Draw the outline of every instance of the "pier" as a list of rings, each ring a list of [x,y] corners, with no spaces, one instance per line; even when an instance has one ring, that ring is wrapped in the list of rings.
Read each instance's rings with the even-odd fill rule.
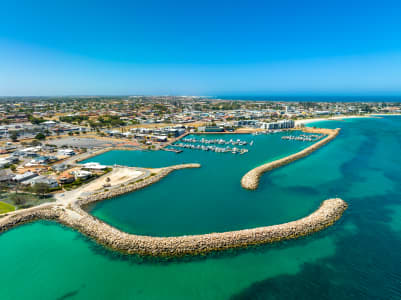
[[[177,153],[181,153],[184,151],[182,150],[171,148],[161,148],[160,150],[166,151],[169,152],[173,152],[179,154]]]
[[[234,148],[228,147],[220,147],[212,145],[212,146],[197,145],[181,143],[177,143],[177,144],[170,146],[173,147],[195,150],[205,151],[209,151],[219,153],[243,154],[247,153],[249,150],[245,148],[241,148],[233,147]],[[181,150],[173,150],[174,152],[177,151],[183,151]]]
[[[314,134],[308,135],[302,134],[300,135],[292,135],[282,136],[281,139],[284,140],[297,141],[301,141],[306,142],[304,141],[311,142],[316,141],[323,137],[323,135]]]

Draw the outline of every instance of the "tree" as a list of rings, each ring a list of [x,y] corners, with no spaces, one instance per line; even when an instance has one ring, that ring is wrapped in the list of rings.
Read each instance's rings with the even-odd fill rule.
[[[36,118],[31,115],[28,116],[29,121],[33,124],[36,124],[37,125],[42,123],[46,121],[47,120],[45,120],[42,118]]]
[[[42,183],[38,182],[40,183],[35,183],[33,187],[32,186],[32,190],[35,194],[44,196],[44,195],[48,193],[50,189],[49,190],[49,186],[45,183]]]
[[[11,133],[10,137],[13,142],[17,142],[18,140],[18,136],[17,131],[16,133],[15,131]]]
[[[43,144],[38,140],[33,140],[31,143],[32,146],[39,146]]]
[[[22,194],[14,193],[16,194],[12,194],[10,197],[14,204],[19,206],[25,204],[26,202],[26,196]]]
[[[42,133],[41,132],[39,133],[35,136],[35,139],[40,140],[45,140],[46,138],[46,136]]]

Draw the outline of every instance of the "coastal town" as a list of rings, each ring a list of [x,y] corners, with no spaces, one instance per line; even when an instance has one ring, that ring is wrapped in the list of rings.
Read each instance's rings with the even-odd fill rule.
[[[85,159],[112,149],[139,150],[164,150],[179,153],[188,149],[235,154],[246,154],[254,141],[248,142],[237,139],[226,140],[213,138],[213,134],[236,133],[267,134],[301,127],[309,120],[365,116],[373,114],[396,114],[401,112],[401,105],[397,103],[359,103],[248,101],[214,99],[202,97],[167,97],[132,96],[130,97],[61,97],[43,98],[3,97],[0,102],[0,213],[26,208],[53,201],[66,192],[80,188],[101,177],[103,182],[100,187],[105,188],[111,185],[103,179],[112,180],[105,175],[112,171],[114,166],[108,166],[97,163],[89,163],[77,164]],[[324,136],[321,134],[296,136],[289,134],[281,138],[290,141],[316,141]],[[210,138],[186,138],[188,134],[210,134]]]
[[[257,190],[260,177],[265,173],[307,156],[336,138],[341,129],[306,127],[307,123],[323,120],[343,120],[347,118],[378,118],[382,115],[389,114],[393,115],[401,112],[400,103],[349,103],[267,102],[215,99],[191,97],[137,97],[67,98],[45,99],[5,98],[0,105],[1,121],[0,166],[0,233],[22,224],[38,220],[53,220],[75,229],[110,249],[129,254],[172,257],[186,255],[193,255],[257,244],[271,243],[311,234],[334,224],[348,207],[346,202],[338,198],[326,199],[315,212],[306,217],[290,223],[214,234],[159,238],[126,233],[100,221],[90,214],[88,207],[97,202],[142,189],[161,180],[173,171],[201,167],[200,163],[185,163],[156,168],[99,163],[90,159],[112,150],[153,151],[166,151],[178,155],[184,151],[201,151],[217,154],[246,155],[254,148],[254,139],[268,135],[285,143],[309,143],[297,152],[253,168],[243,175],[240,181],[242,188],[249,190]]]

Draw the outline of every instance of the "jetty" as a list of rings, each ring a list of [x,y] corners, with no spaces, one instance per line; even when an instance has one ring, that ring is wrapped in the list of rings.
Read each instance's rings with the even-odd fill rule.
[[[327,135],[325,138],[321,139],[314,144],[296,153],[280,159],[264,164],[253,169],[248,172],[242,177],[241,181],[241,185],[243,188],[253,190],[257,188],[261,175],[267,172],[290,163],[294,161],[307,156],[315,151],[335,138],[340,132],[340,128],[334,129],[308,128],[302,130],[307,133],[320,134]]]
[[[166,147],[159,149],[164,151],[178,153],[176,154],[183,152],[183,150],[171,148],[164,148]]]

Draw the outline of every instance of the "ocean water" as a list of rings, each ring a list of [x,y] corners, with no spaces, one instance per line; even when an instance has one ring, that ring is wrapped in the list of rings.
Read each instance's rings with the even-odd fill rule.
[[[343,198],[350,206],[340,221],[328,229],[311,236],[297,240],[198,257],[169,260],[161,260],[116,254],[101,247],[72,230],[51,222],[38,222],[22,226],[0,235],[0,250],[2,261],[1,299],[401,299],[401,156],[401,117],[387,117],[374,119],[351,119],[344,121],[327,121],[315,125],[334,128],[341,127],[342,131],[334,141],[307,157],[263,176],[258,190],[254,192],[235,190],[233,186],[239,184],[240,174],[235,171],[237,165],[241,170],[261,163],[260,158],[252,159],[252,152],[235,158],[224,154],[209,153],[216,167],[209,167],[196,152],[203,168],[173,173],[155,185],[138,192],[101,203],[92,210],[97,216],[131,232],[170,235],[241,228],[290,220],[313,211],[322,200],[336,196]],[[186,160],[185,153],[160,160],[147,157],[148,153],[127,152],[108,153],[95,159],[135,164],[142,161],[144,166],[155,166],[161,162],[168,164],[175,160]],[[283,154],[272,147],[261,147],[267,161]],[[165,182],[181,181],[182,190],[190,194],[183,196],[178,191],[171,191]],[[254,152],[265,138],[272,139],[268,144],[273,145],[274,137],[256,136]],[[306,146],[288,142],[285,151],[290,152]],[[131,219],[117,206],[137,201],[143,204],[131,204],[126,210]],[[223,156],[227,161],[228,173],[219,168]],[[185,208],[175,214],[176,222],[168,223],[175,218],[164,216],[179,210],[181,204]],[[205,172],[199,182],[196,186],[196,172]],[[203,218],[196,218],[194,211],[207,215]],[[220,186],[226,193],[209,190]],[[211,179],[218,178],[220,185],[215,185]],[[224,181],[233,181],[231,186]]]
[[[353,96],[327,96],[305,95],[290,96],[268,95],[255,95],[251,96],[247,95],[226,95],[222,96],[209,97],[215,99],[235,100],[256,101],[262,101],[297,102],[397,102],[397,103],[401,102],[401,95],[392,95],[382,96],[378,95],[366,96],[357,95]]]

